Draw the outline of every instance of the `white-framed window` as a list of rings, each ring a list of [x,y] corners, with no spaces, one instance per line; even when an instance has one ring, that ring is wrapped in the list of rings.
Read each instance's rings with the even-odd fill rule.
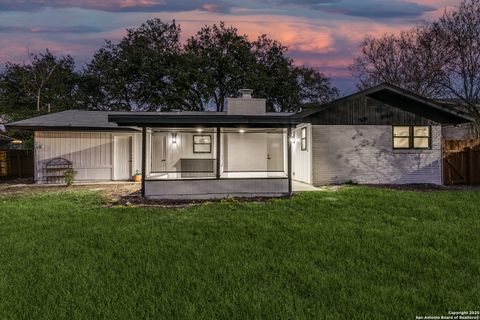
[[[211,136],[209,135],[194,135],[193,138],[193,152],[196,153],[211,153]]]
[[[301,144],[301,151],[306,151],[307,149],[307,132],[306,127],[302,127],[304,128],[301,128],[301,140],[300,138]]]
[[[392,130],[393,134],[392,142],[394,149],[427,149],[431,148],[431,126],[415,126],[395,125]]]

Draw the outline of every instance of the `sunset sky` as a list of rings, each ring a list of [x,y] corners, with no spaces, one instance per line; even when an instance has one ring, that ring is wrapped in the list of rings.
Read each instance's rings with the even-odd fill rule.
[[[126,28],[138,25],[150,18],[159,18],[166,21],[174,19],[181,25],[184,38],[190,36],[203,25],[217,23],[222,20],[237,27],[242,32],[255,39],[261,32],[289,46],[289,54],[297,63],[317,67],[332,78],[333,83],[341,89],[342,95],[354,91],[354,82],[347,68],[356,52],[359,41],[367,34],[380,35],[386,32],[397,32],[438,16],[447,8],[457,5],[458,0],[258,0],[198,0],[194,1],[178,0],[0,0],[0,64],[10,61],[19,62],[26,60],[27,48],[34,52],[49,48],[56,54],[70,54],[75,58],[79,67],[89,61],[94,51],[104,43],[104,39],[117,40],[123,36]]]

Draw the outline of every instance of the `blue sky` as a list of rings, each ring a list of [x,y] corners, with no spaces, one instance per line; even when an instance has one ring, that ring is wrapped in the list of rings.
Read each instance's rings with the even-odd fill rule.
[[[354,82],[347,68],[357,51],[358,43],[367,35],[380,35],[384,33],[395,33],[409,28],[425,20],[430,20],[442,14],[444,10],[457,5],[459,1],[451,0],[248,0],[243,1],[221,0],[109,0],[105,1],[85,0],[0,0],[0,64],[9,61],[20,62],[27,59],[27,50],[34,52],[48,48],[57,54],[71,54],[80,66],[89,61],[94,51],[102,45],[105,39],[118,40],[125,34],[125,28],[137,26],[149,18],[159,18],[166,21],[174,19],[181,25],[184,39],[190,36],[203,25],[223,21],[238,28],[240,32],[254,39],[263,32],[289,46],[289,55],[294,58],[297,64],[305,64],[317,68],[331,77],[333,82],[345,94],[354,91]]]

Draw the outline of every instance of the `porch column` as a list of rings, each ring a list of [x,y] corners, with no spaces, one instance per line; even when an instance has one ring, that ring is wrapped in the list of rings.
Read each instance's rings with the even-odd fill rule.
[[[293,194],[292,189],[292,143],[291,139],[292,131],[291,127],[287,127],[287,164],[288,184],[288,191],[291,196]]]
[[[142,197],[145,197],[145,190],[146,170],[146,135],[147,129],[146,127],[142,127],[142,166],[141,171],[142,175],[141,184],[141,193]]]
[[[221,136],[220,127],[217,127],[216,130],[216,179],[220,179],[220,166],[221,148],[221,140],[220,142]]]

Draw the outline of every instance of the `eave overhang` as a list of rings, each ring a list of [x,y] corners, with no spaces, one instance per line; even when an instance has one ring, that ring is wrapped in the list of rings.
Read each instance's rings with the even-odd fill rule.
[[[108,115],[108,121],[113,122],[120,126],[155,127],[177,127],[181,128],[194,127],[231,127],[235,128],[239,127],[256,128],[284,128],[293,127],[303,122],[303,117],[292,115],[287,116],[283,115],[194,115],[165,115],[159,114],[157,115],[125,114],[123,115]]]

